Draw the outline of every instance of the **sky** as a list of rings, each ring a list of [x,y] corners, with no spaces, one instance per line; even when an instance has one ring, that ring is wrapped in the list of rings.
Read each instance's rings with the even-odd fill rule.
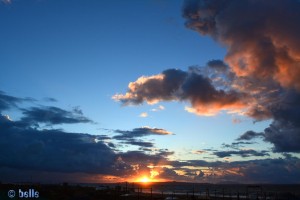
[[[1,0],[0,5],[0,161],[0,182],[25,182],[29,181],[50,183],[71,182],[97,182],[178,181],[208,183],[300,183],[300,60],[300,27],[300,3],[296,0],[276,0],[270,1],[248,0],[189,0],[185,1],[157,0],[102,1],[94,0]]]

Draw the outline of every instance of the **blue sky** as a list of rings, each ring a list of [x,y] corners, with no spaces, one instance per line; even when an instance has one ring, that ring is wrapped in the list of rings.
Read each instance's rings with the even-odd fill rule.
[[[164,1],[156,0],[135,1],[59,0],[14,0],[0,2],[0,64],[1,68],[0,81],[0,89],[5,95],[18,98],[29,97],[35,99],[30,101],[21,100],[8,108],[1,110],[2,116],[7,115],[14,121],[24,121],[24,116],[32,117],[34,108],[43,108],[51,113],[50,106],[72,112],[68,117],[80,118],[79,122],[63,122],[59,123],[40,121],[31,124],[27,129],[38,131],[59,129],[63,132],[86,133],[91,137],[104,135],[109,138],[99,141],[105,145],[111,143],[116,146],[110,150],[115,157],[123,157],[124,163],[127,154],[138,151],[151,156],[158,155],[157,152],[173,152],[161,159],[166,163],[176,161],[202,160],[213,165],[215,161],[232,162],[232,168],[235,161],[246,162],[256,160],[266,161],[273,159],[287,158],[287,153],[299,162],[298,148],[287,151],[278,149],[282,146],[266,136],[260,137],[264,132],[277,118],[277,114],[266,112],[262,117],[252,113],[253,102],[266,109],[259,100],[265,90],[259,90],[260,98],[255,95],[242,100],[243,107],[238,111],[226,105],[212,116],[206,116],[199,112],[193,113],[185,111],[185,107],[201,108],[219,104],[199,104],[198,100],[194,105],[192,99],[183,96],[173,96],[171,100],[158,97],[158,104],[150,105],[146,95],[139,106],[134,103],[135,99],[114,98],[116,94],[123,95],[130,90],[127,85],[143,76],[147,83],[149,77],[163,73],[168,69],[175,69],[191,75],[203,76],[191,71],[191,67],[202,69],[209,69],[208,61],[222,61],[236,77],[229,90],[224,91],[229,93],[233,90],[243,95],[251,93],[243,84],[239,85],[242,80],[235,64],[232,37],[221,36],[198,27],[192,14],[184,17],[184,7],[188,10],[192,5],[202,11],[205,6],[197,1]],[[247,141],[252,143],[233,148],[223,146],[230,145],[249,130],[258,134]],[[131,137],[124,140],[118,140],[113,137],[126,131],[131,132],[139,128],[146,132],[143,138]],[[273,83],[279,84],[278,88],[285,91],[294,84],[275,74],[270,89]],[[133,140],[141,142],[151,142],[153,146],[151,151],[147,151],[141,146],[133,144]],[[96,173],[102,177],[98,180],[106,181],[105,174],[126,179],[126,176],[101,171]],[[248,150],[259,152],[263,151],[264,155],[240,156],[240,152]],[[162,176],[156,180],[171,180],[164,174],[164,170],[160,168]],[[216,152],[235,151],[227,156],[219,156]],[[156,129],[168,131],[173,134],[163,135],[157,133]],[[178,175],[177,180],[191,181],[187,175],[182,177]],[[238,53],[248,52],[245,44]],[[209,181],[209,172],[205,172],[204,181]],[[8,165],[2,164],[11,170],[21,170]],[[79,117],[85,117],[93,122],[86,122]],[[273,17],[272,13],[265,12],[267,17]],[[127,180],[138,180],[133,175]],[[247,71],[249,78],[256,76]],[[46,98],[53,98],[57,101],[50,101]],[[147,113],[145,117],[141,117],[141,113]],[[50,173],[58,173],[52,168]],[[195,151],[206,151],[201,154]],[[175,172],[181,171],[174,167]],[[230,114],[233,109],[236,113]],[[212,78],[211,83],[216,84]],[[67,113],[59,111],[62,115]],[[143,89],[143,83],[139,87]]]

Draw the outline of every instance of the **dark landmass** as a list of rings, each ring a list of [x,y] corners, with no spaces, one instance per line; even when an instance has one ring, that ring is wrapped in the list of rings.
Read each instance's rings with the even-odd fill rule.
[[[0,184],[0,200],[23,199],[61,200],[167,200],[176,199],[181,200],[210,199],[215,200],[219,199],[230,200],[249,200],[253,199],[266,200],[300,200],[300,185],[272,185],[268,184],[258,185],[234,184],[207,184],[193,183],[171,182],[164,182],[162,183],[149,183],[145,184],[141,183],[113,183],[93,184],[70,184],[66,183],[62,184],[35,184],[29,183],[7,184]],[[15,192],[13,197],[7,196],[13,194],[12,190]]]

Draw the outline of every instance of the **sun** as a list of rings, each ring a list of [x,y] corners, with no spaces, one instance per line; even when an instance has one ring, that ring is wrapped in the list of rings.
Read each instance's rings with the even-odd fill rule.
[[[146,177],[142,177],[139,181],[143,183],[149,183],[151,181],[148,177],[144,176]]]

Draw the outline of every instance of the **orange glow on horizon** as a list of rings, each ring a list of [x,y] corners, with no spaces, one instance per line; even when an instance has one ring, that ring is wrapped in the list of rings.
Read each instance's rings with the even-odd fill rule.
[[[144,177],[140,179],[140,182],[145,183],[147,183],[151,181],[148,177]]]
[[[167,181],[163,179],[158,179],[146,176],[142,176],[137,178],[136,178],[132,181],[134,182],[146,184],[154,182],[159,182],[163,181],[162,182]]]

